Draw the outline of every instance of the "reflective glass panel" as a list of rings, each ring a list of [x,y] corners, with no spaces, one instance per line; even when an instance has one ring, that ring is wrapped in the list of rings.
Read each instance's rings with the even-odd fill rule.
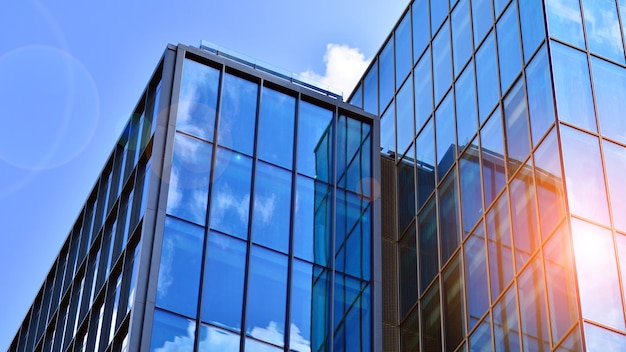
[[[442,347],[441,324],[441,310],[439,294],[439,283],[437,282],[425,295],[422,300],[421,310],[422,332],[422,346],[426,346],[434,351],[441,351]]]
[[[370,182],[367,181],[371,174],[371,154],[372,150],[371,143],[371,125],[367,123],[348,117],[344,115],[340,115],[337,128],[338,134],[337,159],[337,169],[338,187],[358,193],[367,197],[371,196]]]
[[[622,290],[626,289],[626,235],[617,233],[616,236],[616,242],[618,250],[618,255],[621,275],[622,283]]]
[[[298,176],[296,180],[296,211],[294,241],[294,252],[297,257],[324,265],[328,262],[330,243],[331,217],[331,208],[330,204],[332,195],[330,187],[326,184],[303,176]]]
[[[204,225],[206,221],[206,216],[212,149],[212,145],[181,134],[176,134],[174,144],[174,149],[170,179],[170,185],[168,190],[167,213],[199,224]]]
[[[589,323],[584,323],[585,339],[585,344],[588,351],[617,351],[623,349],[626,344],[626,335],[620,334],[597,326]]]
[[[419,315],[418,317],[419,309],[414,309],[404,323],[402,324],[400,334],[401,334],[400,341],[400,351],[419,351]]]
[[[523,161],[529,155],[530,149],[528,118],[525,95],[524,83],[520,80],[515,85],[504,100],[505,123],[506,129],[507,152],[508,170],[509,176],[514,173]]]
[[[295,107],[296,103],[295,98],[266,87],[263,87],[262,100],[259,120],[258,139],[257,154],[260,159],[288,168],[292,168],[293,158],[294,133],[295,117]]]
[[[497,102],[499,98],[499,89],[498,76],[496,73],[498,69],[496,56],[494,36],[492,32],[479,49],[475,57],[478,94],[479,115],[481,123],[488,117],[493,107]]]
[[[562,125],[561,132],[563,158],[567,188],[567,196],[569,203],[569,209],[573,213],[607,225],[610,224],[607,204],[603,170],[601,163],[598,138]]]
[[[496,18],[499,17],[502,12],[506,6],[510,1],[511,0],[494,0],[494,6],[495,14]]]
[[[330,180],[331,169],[328,165],[332,165],[333,161],[332,152],[332,124],[333,112],[318,106],[302,101],[299,105],[300,111],[298,122],[298,145],[297,166],[298,172],[326,182]]]
[[[474,225],[482,215],[483,211],[482,202],[482,196],[480,172],[480,165],[478,151],[478,146],[473,144],[462,156],[459,162],[460,167],[459,174],[460,182],[463,228],[463,236],[465,237],[471,230]]]
[[[464,248],[464,257],[465,273],[468,313],[467,311],[468,325],[468,330],[471,330],[484,314],[487,310],[489,306],[489,297],[487,273],[487,254],[485,248],[485,240],[482,222],[469,237],[465,243]]]
[[[323,340],[328,322],[328,312],[330,304],[326,288],[329,284],[326,272],[313,267],[310,263],[294,260],[293,265],[293,272],[291,302],[290,350],[302,352],[311,352],[312,337],[318,337],[318,345]]]
[[[458,145],[460,150],[464,148],[474,136],[478,128],[478,123],[476,105],[476,98],[475,81],[474,68],[471,63],[464,71],[455,84],[456,116],[456,121]]]
[[[443,182],[438,191],[439,197],[439,229],[440,241],[441,263],[442,266],[450,257],[457,248],[459,244],[459,230],[458,201],[456,179],[456,173],[454,169]]]
[[[559,156],[559,150],[556,137],[556,131],[553,129],[539,147],[535,153],[535,174],[539,212],[539,221],[542,238],[545,239],[558,224],[565,214],[565,200],[563,186],[563,181],[561,171],[561,164]]]
[[[192,318],[196,317],[199,289],[200,274],[202,258],[202,251],[204,240],[204,228],[192,224],[172,217],[166,217],[163,238],[157,290],[156,305]]]
[[[380,68],[379,81],[379,111],[383,111],[389,102],[393,95],[395,90],[394,77],[394,44],[393,38],[388,41],[382,50],[379,56],[379,64]]]
[[[503,298],[494,307],[493,314],[495,349],[496,352],[513,351],[521,351],[521,347],[518,334],[519,332],[519,328],[517,314],[515,286],[512,286],[505,294]]]
[[[284,170],[262,162],[257,162],[256,169],[255,187],[253,209],[252,236],[253,242],[287,253],[289,246],[289,232],[291,208],[291,186],[292,174]]]
[[[400,308],[400,318],[404,317],[410,310],[417,301],[418,297],[417,274],[417,252],[415,228],[415,223],[413,222],[410,228],[399,243],[399,264],[400,274],[399,278]]]
[[[453,164],[456,158],[456,151],[454,111],[452,98],[452,94],[448,94],[435,113],[435,122],[437,162],[437,177],[440,181]]]
[[[405,77],[411,70],[413,61],[411,55],[411,19],[410,12],[407,12],[395,30],[395,51],[396,89],[401,85]]]
[[[362,102],[363,96],[363,92],[362,85],[359,84],[355,90],[352,96],[349,101],[349,103],[360,108],[363,108],[363,100]]]
[[[526,80],[528,96],[528,106],[530,117],[531,132],[533,145],[537,144],[543,135],[555,121],[551,78],[546,46],[544,45],[528,66],[526,70]]]
[[[450,264],[443,273],[442,288],[442,300],[444,320],[444,325],[445,345],[448,351],[452,350],[459,345],[465,335],[464,326],[463,291],[461,269],[461,263],[460,254],[458,254],[451,260]]]
[[[431,65],[430,50],[428,50],[422,57],[414,69],[415,89],[415,124],[416,130],[419,130],[433,112],[433,107],[432,74]]]
[[[254,136],[257,106],[258,84],[249,81],[239,77],[226,73],[224,78],[222,102],[220,112],[220,118],[218,130],[218,141],[220,145],[224,146],[249,155],[252,155],[254,144]]]
[[[427,0],[414,0],[412,7],[412,21],[413,43],[413,56],[415,61],[418,61],[420,55],[430,40],[429,1]]]
[[[483,320],[469,338],[469,352],[488,352],[493,351],[492,340],[492,336],[490,320],[490,316],[488,315],[485,320]]]
[[[471,26],[469,12],[469,0],[461,0],[451,14],[452,31],[454,70],[456,76],[458,76],[466,62],[470,59],[473,50],[472,43],[472,35],[470,27]]]
[[[236,331],[241,331],[241,318],[243,302],[243,295],[246,253],[246,246],[245,242],[218,233],[210,232],[208,239],[208,247],[206,257],[204,276],[204,284],[202,310],[202,321],[213,324]]]
[[[623,215],[626,214],[626,187],[623,186],[626,184],[626,149],[618,145],[605,141],[603,142],[605,161],[605,166],[607,174],[609,188],[610,200],[612,210],[614,227],[619,230],[626,231],[626,217]]]
[[[394,101],[392,101],[389,107],[383,114],[380,119],[380,140],[381,152],[384,153],[394,152],[394,154],[396,150],[395,145],[395,115]]]
[[[363,107],[365,111],[378,115],[378,61],[374,62],[369,71],[365,77],[363,81]]]
[[[441,25],[448,12],[448,1],[430,0],[430,11],[431,27],[431,31],[433,34],[437,32],[437,30]]]
[[[520,171],[511,182],[509,189],[512,215],[511,213],[513,235],[515,250],[515,256],[516,266],[518,270],[526,263],[531,255],[539,245],[541,241],[538,230],[538,225],[536,215],[535,191],[532,166],[529,159],[529,163],[525,164]]]
[[[198,351],[202,352],[217,351],[239,351],[240,341],[240,336],[229,331],[217,328],[217,327],[201,324],[199,348]]]
[[[213,140],[215,120],[220,71],[216,69],[185,58],[183,65],[176,125],[177,130],[183,131],[202,138],[209,141]]]
[[[473,29],[474,35],[474,42],[476,47],[478,47],[480,43],[487,33],[493,24],[493,15],[492,0],[472,0]]]
[[[353,193],[338,190],[336,198],[335,252],[335,269],[349,274],[359,278],[369,279],[369,259],[370,218],[369,201]]]
[[[485,205],[487,208],[503,188],[506,182],[504,155],[504,146],[502,120],[500,109],[496,109],[495,111],[483,127],[480,134],[481,140],[481,153],[483,173],[483,177],[485,200]]]
[[[424,128],[420,133],[416,140],[416,163],[418,202],[418,210],[425,202],[434,189],[435,185],[435,146],[433,126],[433,119],[430,119]]]
[[[537,47],[545,37],[545,28],[543,12],[543,0],[526,0],[519,6],[523,45],[525,62],[528,62]]]
[[[434,98],[435,96],[435,103],[440,101],[452,83],[452,69],[450,41],[450,32],[448,22],[446,21],[443,27],[433,40],[432,44],[433,56]],[[437,1],[437,3],[441,3],[443,1]]]
[[[559,352],[582,351],[582,339],[580,333],[579,327],[576,327],[566,338],[555,351]]]
[[[398,189],[397,198],[397,213],[398,233],[402,233],[406,227],[414,218],[416,213],[415,204],[416,189],[415,188],[415,170],[413,160],[413,148],[411,148],[409,154],[401,160],[399,164],[397,164],[397,185]]]
[[[606,136],[617,140],[624,143],[626,142],[626,120],[623,115],[626,110],[626,70],[623,68],[603,60],[592,57],[591,62],[593,75],[596,104],[598,112],[601,133]]]
[[[614,61],[624,64],[624,50],[621,36],[616,4],[614,0],[582,0],[584,15],[586,32],[589,49],[592,52],[608,58]]]
[[[550,350],[550,346],[549,327],[546,313],[544,277],[542,269],[541,257],[537,256],[533,260],[529,266],[523,271],[518,280],[518,284],[520,307],[520,316],[522,335],[522,340],[525,350],[534,351],[546,351]]]
[[[590,81],[586,54],[579,51],[553,41],[551,45],[552,51],[553,69],[559,119],[573,124],[591,131],[597,131],[595,116],[591,92]]]
[[[501,81],[501,89],[503,93],[507,90],[519,73],[522,67],[522,58],[518,23],[517,16],[516,6],[510,6],[502,16],[497,24],[497,32],[498,46],[499,62]]]
[[[546,5],[549,31],[551,36],[557,38],[574,45],[585,49],[585,47],[580,9],[579,3],[576,1],[558,0],[546,0]]]
[[[419,253],[418,258],[419,262],[420,282],[420,293],[423,293],[428,285],[436,275],[439,268],[437,234],[436,201],[436,197],[432,197],[422,210],[418,217],[418,229]]]
[[[150,346],[150,352],[156,352],[169,350],[182,351],[193,351],[194,342],[195,322],[167,312],[163,311],[159,309],[155,309],[152,330],[152,336]]]
[[[211,228],[243,239],[247,238],[249,215],[251,176],[251,159],[240,154],[219,148],[217,152],[212,192],[210,223]]]
[[[414,119],[413,116],[413,91],[412,80],[409,78],[398,92],[396,96],[396,129],[397,151],[400,153],[404,153],[409,145],[415,137],[415,132],[413,126]]]
[[[284,346],[285,317],[287,292],[287,256],[275,252],[261,247],[253,246],[251,250],[247,291],[246,335],[281,346]]]
[[[508,202],[506,191],[496,202],[493,208],[487,214],[486,219],[487,243],[489,258],[489,273],[491,285],[491,293],[492,301],[496,299],[508,283],[512,280],[514,275],[512,245],[511,241]]]

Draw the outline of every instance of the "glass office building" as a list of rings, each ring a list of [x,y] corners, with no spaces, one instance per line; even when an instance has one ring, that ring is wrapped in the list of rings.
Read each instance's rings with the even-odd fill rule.
[[[373,350],[380,342],[380,273],[378,214],[380,205],[373,192],[373,180],[378,178],[378,119],[344,102],[338,95],[203,43],[202,47],[169,46],[117,146],[8,351],[308,351]]]
[[[349,102],[380,116],[382,161],[383,351],[618,351],[626,346],[625,304],[626,278],[626,191],[626,66],[624,46],[626,31],[626,1],[606,0],[416,0],[411,2],[354,91]]]

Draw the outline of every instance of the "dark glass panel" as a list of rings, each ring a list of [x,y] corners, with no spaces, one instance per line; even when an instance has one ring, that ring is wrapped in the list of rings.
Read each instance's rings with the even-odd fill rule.
[[[413,147],[411,147],[405,158],[404,156],[398,165],[397,163],[397,181],[398,191],[397,195],[398,205],[398,215],[397,219],[398,223],[398,233],[402,233],[408,224],[412,221],[416,214],[415,203],[416,190],[415,187],[415,172],[413,156]]]
[[[514,275],[512,245],[511,241],[508,202],[506,191],[496,202],[493,208],[486,214],[487,243],[489,258],[489,274],[491,285],[491,296],[493,301],[498,297],[508,283],[512,280]]]
[[[626,110],[626,70],[623,68],[598,58],[592,57],[591,62],[596,103],[600,124],[600,130],[603,135],[626,144],[626,120],[623,115]]]
[[[223,89],[223,93],[218,131],[218,144],[252,156],[254,145],[254,137],[257,107],[258,84],[251,82],[247,80],[227,73],[224,78]]]
[[[434,351],[442,351],[441,320],[441,308],[439,296],[439,285],[437,281],[434,286],[427,292],[422,300],[421,311],[422,333],[422,346],[428,346],[428,349]]]
[[[558,144],[556,137],[556,130],[553,129],[542,143],[537,149],[534,156],[535,164],[535,177],[537,189],[537,194],[539,210],[539,221],[542,237],[544,240],[559,223],[566,213],[565,206],[565,201]]]
[[[456,151],[454,111],[452,98],[452,94],[448,94],[435,113],[435,123],[437,162],[437,179],[440,181],[453,164],[456,158]]]
[[[391,99],[395,91],[394,76],[394,43],[392,38],[385,45],[379,56],[379,64],[380,68],[379,75],[379,111],[383,111]]]
[[[251,178],[252,174],[251,165],[252,160],[245,156],[222,148],[218,148],[217,152],[213,182],[211,205],[210,224],[211,228],[243,239],[247,238],[249,215],[250,196]]]
[[[551,53],[554,78],[559,119],[591,131],[597,131],[590,83],[590,79],[586,54],[579,51],[553,41],[551,44]]]
[[[522,340],[525,350],[530,351],[550,351],[550,346],[549,327],[546,313],[544,277],[542,267],[541,256],[536,256],[529,265],[522,273],[518,279],[518,283]]]
[[[476,105],[476,98],[475,81],[474,68],[471,63],[464,71],[455,84],[456,116],[457,138],[459,150],[463,149],[472,139],[478,128],[478,123]]]
[[[288,257],[278,253],[261,247],[253,246],[251,250],[247,291],[246,335],[261,340],[284,347],[284,340],[287,288],[287,269]]]
[[[611,207],[612,209],[614,227],[622,231],[626,231],[626,217],[622,215],[626,213],[626,189],[624,186],[626,183],[626,148],[607,141],[603,141],[603,148],[605,159],[605,165],[608,181]]]
[[[152,329],[152,336],[150,346],[150,351],[154,352],[166,350],[187,351],[193,351],[193,347],[195,339],[194,335],[195,327],[195,322],[155,308]]]
[[[543,9],[543,0],[527,0],[519,5],[522,36],[522,41],[523,45],[525,62],[528,62],[537,47],[545,37],[545,29]]]
[[[493,311],[494,336],[495,344],[495,351],[521,351],[521,345],[519,339],[519,329],[516,302],[516,295],[515,286],[512,286],[504,295],[502,299],[494,306]]]
[[[498,76],[496,73],[498,69],[494,37],[492,31],[483,44],[478,50],[475,57],[478,94],[478,100],[480,123],[484,122],[499,99],[499,87]],[[489,0],[480,0],[484,2]]]
[[[533,145],[537,145],[541,138],[552,124],[555,120],[551,78],[546,46],[544,45],[533,59],[526,69],[526,78],[528,97],[528,105],[532,138]]]
[[[394,101],[392,101],[389,107],[383,114],[380,119],[380,147],[382,153],[386,153],[393,156],[396,152],[395,135],[395,115]]]
[[[400,271],[399,275],[400,293],[400,318],[402,319],[411,309],[417,301],[418,297],[417,270],[417,249],[416,242],[415,223],[413,222],[411,226],[399,243],[399,261]]]
[[[446,351],[454,351],[463,339],[465,335],[464,328],[463,292],[461,268],[461,257],[458,253],[451,261],[450,264],[443,273],[442,286],[442,297],[444,321],[444,330]]]
[[[416,140],[416,163],[418,202],[418,210],[424,204],[434,189],[435,185],[435,144],[433,126],[433,119],[430,119],[424,128],[420,133]]]
[[[603,171],[601,163],[598,138],[562,125],[561,134],[563,159],[567,188],[567,196],[569,203],[569,210],[573,213],[607,225],[610,225]]]
[[[331,224],[331,203],[332,191],[327,184],[302,176],[298,176],[296,180],[296,210],[294,240],[294,253],[297,257],[311,261],[322,265],[326,265],[329,259],[330,238]]]
[[[493,24],[493,15],[492,0],[472,0],[473,29],[474,35],[474,42],[476,47],[478,47],[478,43],[480,43],[487,33]]]
[[[482,206],[482,197],[480,171],[480,166],[477,145],[472,144],[463,155],[460,160],[460,170],[459,172],[460,182],[463,228],[463,238],[469,233],[476,222],[482,215],[483,211]]]
[[[419,351],[419,336],[420,338],[419,329],[419,311],[416,307],[402,325],[400,333],[400,351]]]
[[[307,102],[302,101],[299,106],[300,110],[298,121],[298,143],[297,168],[298,172],[325,182],[330,182],[332,173],[331,166],[333,163],[332,150],[333,129],[332,124],[333,112]]]
[[[219,86],[220,71],[216,69],[186,58],[183,64],[183,71],[181,81],[180,93],[176,124],[176,129],[199,137],[209,141],[213,140],[214,133],[217,101]]]
[[[452,253],[456,250],[460,243],[459,234],[458,198],[456,180],[457,177],[454,169],[445,179],[439,189],[439,228],[440,242],[439,246],[441,254],[441,266],[451,257]]]
[[[235,331],[241,331],[241,317],[242,313],[244,280],[246,253],[246,246],[245,242],[218,233],[210,232],[208,239],[208,247],[206,257],[204,276],[204,284],[202,308],[202,321],[217,325]]]
[[[417,61],[420,55],[427,45],[430,40],[429,1],[427,0],[414,0],[412,7],[412,21],[413,43],[413,55],[414,61]]]
[[[418,217],[418,228],[419,256],[418,254],[419,267],[420,293],[423,293],[428,285],[436,275],[439,267],[438,252],[437,230],[436,207],[436,198],[432,197],[422,210]]]
[[[466,62],[471,58],[473,48],[472,44],[471,19],[469,15],[469,0],[461,0],[451,14],[452,31],[454,70],[456,76],[458,76]]]
[[[378,61],[374,62],[369,71],[365,77],[363,81],[363,109],[368,112],[372,113],[376,115],[378,114]]]
[[[404,153],[408,146],[415,137],[415,132],[413,126],[414,119],[413,114],[413,92],[412,79],[409,78],[398,92],[396,98],[396,128],[397,150],[400,153]]]
[[[433,40],[432,44],[433,56],[432,60],[433,64],[434,90],[435,103],[439,102],[445,94],[452,82],[452,56],[450,44],[450,33],[448,21],[446,21],[443,27]],[[437,4],[442,2],[437,0]]]
[[[523,82],[520,79],[504,99],[504,107],[506,132],[507,150],[508,173],[510,177],[518,168],[528,155],[530,151],[528,118],[525,95],[525,90]]]
[[[295,110],[296,102],[295,98],[284,94],[266,87],[263,88],[259,121],[257,154],[260,159],[291,169],[293,161],[294,130],[295,120]]]
[[[509,188],[513,236],[515,251],[515,257],[516,267],[518,271],[528,260],[534,251],[539,247],[541,240],[538,230],[538,224],[536,216],[535,190],[534,186],[532,165],[529,159],[529,163],[525,164],[520,171],[511,182]]]
[[[433,89],[430,50],[427,50],[415,67],[414,71],[415,89],[415,127],[417,132],[422,127],[432,113],[433,111]]]
[[[577,219],[572,219],[572,233],[582,312],[584,318],[624,331],[626,330],[619,285],[617,285],[618,277],[613,236],[610,231]]]
[[[546,5],[549,31],[551,36],[559,39],[579,47],[585,48],[580,7],[579,3],[575,1],[547,0]]]
[[[504,155],[504,146],[502,120],[500,109],[496,110],[482,128],[480,135],[481,139],[481,157],[483,173],[483,177],[485,200],[485,206],[488,207],[496,197],[499,192],[503,189],[506,182]]]
[[[396,90],[412,68],[411,45],[411,19],[410,12],[407,12],[396,28],[395,33],[395,50]]]
[[[253,207],[252,238],[253,242],[287,253],[289,248],[289,243],[291,204],[291,194],[292,174],[284,170],[262,162],[257,162],[256,171],[254,199]]]
[[[585,339],[585,346],[588,351],[618,351],[622,349],[626,346],[626,335],[615,332],[589,323],[584,323]]]
[[[467,291],[468,323],[468,330],[471,330],[484,314],[487,310],[489,306],[489,295],[487,273],[487,254],[485,248],[485,237],[482,222],[476,229],[473,234],[470,235],[465,243],[464,248],[465,275]]]
[[[517,17],[517,6],[510,6],[498,21],[497,26],[498,49],[501,85],[501,89],[503,94],[513,82],[518,75],[522,67],[522,56],[520,42],[519,27]]]
[[[612,0],[599,1],[589,0],[582,0],[584,15],[587,41],[591,52],[601,55],[619,63],[624,64],[624,51],[618,18],[616,3]]]
[[[206,221],[206,212],[208,195],[209,179],[211,165],[212,145],[180,134],[176,134],[174,144],[174,152],[170,177],[170,184],[168,192],[167,213],[199,224],[204,225]]]

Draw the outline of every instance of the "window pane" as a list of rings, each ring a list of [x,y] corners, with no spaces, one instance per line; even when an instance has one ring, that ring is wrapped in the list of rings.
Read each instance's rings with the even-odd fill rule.
[[[212,193],[210,224],[211,228],[243,239],[247,238],[249,214],[251,176],[251,159],[240,154],[219,148],[217,152]]]
[[[456,77],[460,73],[464,65],[471,56],[473,49],[470,25],[469,4],[468,0],[461,0],[452,13],[451,17],[452,25],[452,35],[454,59],[454,71]]]
[[[253,246],[250,260],[247,298],[246,335],[284,347],[284,337],[282,333],[285,329],[285,325],[287,270],[287,257],[283,255],[261,247]]]
[[[416,242],[415,223],[413,222],[410,228],[399,243],[400,277],[399,275],[400,311],[400,318],[402,319],[410,311],[412,307],[417,301],[418,297],[417,274],[417,249]]]
[[[178,351],[193,351],[194,340],[195,322],[155,308],[154,314],[154,318],[152,330],[152,335],[150,347],[150,351],[160,351],[172,349]]]
[[[479,114],[481,124],[488,117],[493,107],[497,102],[499,98],[499,88],[498,77],[495,73],[498,69],[496,57],[495,45],[493,31],[487,38],[476,54],[476,71],[478,92]]]
[[[185,58],[181,82],[180,93],[176,124],[177,130],[183,131],[202,138],[209,141],[213,140],[215,122],[217,99],[220,71],[216,69]]]
[[[370,227],[369,201],[353,193],[339,190],[336,194],[336,216],[335,259],[335,269],[360,278],[369,278],[369,247]]]
[[[422,331],[422,346],[426,346],[433,351],[442,351],[441,322],[441,309],[439,295],[439,286],[438,281],[426,294],[422,300],[421,311],[421,318],[423,330]]]
[[[469,352],[484,352],[493,351],[492,342],[492,337],[490,319],[489,314],[486,319],[482,321],[476,329],[471,335],[469,339]]]
[[[256,243],[287,253],[289,248],[289,230],[291,214],[291,184],[292,174],[284,170],[259,161],[256,168],[255,188],[253,210],[252,240]]]
[[[224,78],[224,82],[223,93],[218,133],[219,133],[218,140],[219,144],[249,155],[252,155],[254,144],[254,136],[257,105],[258,86],[257,84],[227,73]]]
[[[621,142],[626,142],[626,121],[623,117],[624,111],[626,111],[626,70],[603,60],[592,57],[591,61],[593,74],[595,95],[600,124],[600,128],[603,135],[617,140]]]
[[[607,174],[610,196],[610,200],[613,216],[614,227],[622,231],[626,231],[626,217],[622,215],[626,213],[626,189],[624,186],[626,183],[626,149],[618,145],[605,141],[603,142],[605,161],[605,165]]]
[[[447,350],[451,350],[458,346],[465,336],[464,327],[463,296],[463,292],[460,255],[457,254],[451,261],[451,263],[446,269],[443,274],[442,289],[443,297],[442,302],[443,304],[445,343]]]
[[[522,59],[518,24],[516,6],[510,6],[500,19],[497,24],[498,51],[499,57],[499,63],[501,79],[501,89],[503,94],[518,75],[522,67]]]
[[[437,274],[439,267],[438,254],[436,206],[436,198],[432,197],[418,216],[418,228],[419,254],[418,258],[419,262],[420,282],[420,293],[423,293],[428,285]]]
[[[456,119],[457,135],[459,150],[463,149],[472,139],[478,128],[478,124],[476,106],[476,97],[475,84],[474,67],[470,64],[464,71],[455,84],[456,114]]]
[[[413,42],[413,53],[414,61],[418,60],[420,55],[430,40],[429,2],[428,0],[414,0],[412,7],[412,20]]]
[[[500,294],[504,288],[513,278],[514,271],[513,266],[513,258],[510,228],[507,193],[505,192],[499,199],[491,210],[487,213],[486,220],[487,240],[489,259],[489,273],[491,285],[491,294],[492,300],[495,300]]]
[[[480,43],[487,33],[491,27],[493,23],[493,15],[492,0],[472,0],[473,27],[474,29],[474,42],[476,47],[478,47]]]
[[[530,152],[529,130],[528,123],[528,118],[525,95],[525,88],[521,79],[511,90],[504,100],[504,105],[506,132],[508,170],[509,176],[514,173]]]
[[[298,159],[297,168],[299,172],[326,182],[330,181],[330,177],[331,171],[329,167],[318,163],[318,159],[323,161],[329,165],[333,164],[332,151],[332,124],[333,112],[304,101],[300,103],[300,111],[298,125]]]
[[[239,351],[240,341],[240,336],[229,331],[202,324],[200,333],[199,352],[220,351]]]
[[[519,332],[519,327],[517,318],[516,297],[515,286],[512,286],[506,293],[500,302],[497,303],[493,310],[494,338],[496,346],[495,351],[520,351],[521,347],[518,334]]]
[[[415,124],[416,130],[419,130],[427,120],[433,111],[433,107],[432,74],[431,65],[430,50],[427,51],[417,64],[414,70],[415,88]]]
[[[551,36],[562,40],[579,47],[584,48],[585,47],[579,3],[577,1],[547,0],[547,14]]]
[[[482,215],[483,211],[482,204],[482,197],[480,171],[480,166],[477,145],[472,145],[463,155],[460,160],[460,168],[459,172],[462,206],[463,232],[463,238],[469,233],[474,225]]]
[[[325,274],[318,277],[314,275],[313,266],[305,261],[294,260],[293,265],[293,273],[291,303],[290,350],[302,352],[307,352],[311,351],[311,342],[312,336],[324,336],[328,322],[326,317],[329,305],[328,298],[322,289],[322,295],[314,295],[314,293],[320,293],[319,288],[328,285]],[[314,318],[317,325],[312,325],[312,319]],[[320,309],[318,312],[312,309]],[[321,331],[315,330],[313,329],[321,329]],[[321,281],[314,281],[317,279]]]
[[[395,59],[396,81],[396,89],[403,81],[403,80],[410,71],[412,66],[411,49],[411,23],[410,12],[407,12],[402,20],[398,25],[395,32]]]
[[[481,153],[485,199],[485,205],[487,208],[503,188],[506,182],[504,155],[504,146],[502,120],[500,109],[496,110],[485,124],[481,131],[481,145],[482,143]]]
[[[204,285],[202,309],[202,321],[213,324],[236,331],[241,331],[241,311],[243,304],[243,294],[246,251],[246,246],[245,242],[217,233],[211,232],[209,236],[204,275]]]
[[[552,42],[552,52],[553,68],[559,119],[573,124],[591,131],[597,131],[591,91],[589,74],[586,54],[558,43]]]
[[[363,106],[365,111],[372,113],[376,115],[378,114],[378,66],[376,61],[372,65],[370,70],[365,77],[363,83],[363,99],[364,101]]]
[[[332,196],[332,191],[328,185],[322,182],[313,180],[307,177],[298,176],[296,180],[296,212],[294,238],[294,252],[297,257],[311,261],[322,265],[326,265],[329,259],[330,238],[331,224],[331,208],[330,204]]]
[[[616,4],[614,0],[595,1],[593,0],[582,0],[584,14],[587,39],[590,51],[620,63],[624,64],[624,52],[618,19]]]
[[[586,347],[588,351],[617,351],[623,348],[626,344],[626,336],[594,325],[586,322],[584,325]]]
[[[526,79],[528,94],[528,105],[533,145],[537,144],[548,129],[555,121],[552,88],[551,78],[546,46],[544,45],[528,66],[526,70]]]
[[[435,113],[435,122],[437,161],[437,172],[438,180],[441,180],[453,164],[456,158],[456,151],[454,111],[453,102],[451,98],[452,94],[448,94]]]
[[[565,201],[561,168],[561,164],[559,156],[559,150],[556,137],[556,131],[553,129],[539,147],[535,153],[535,173],[539,211],[540,227],[543,240],[551,233],[565,215]]]
[[[404,153],[409,145],[415,137],[415,133],[413,127],[414,118],[413,117],[413,91],[412,80],[409,78],[396,95],[396,125],[397,151],[400,153]]]
[[[176,134],[174,144],[174,152],[170,177],[170,184],[168,192],[167,213],[199,224],[204,225],[206,221],[206,213],[211,162],[212,148],[211,144],[205,143],[193,138],[188,137],[181,134]]]
[[[394,101],[392,101],[389,107],[383,114],[380,119],[380,142],[381,152],[390,154],[395,153],[396,149],[395,142],[395,115]]]
[[[569,209],[573,213],[607,225],[610,225],[606,196],[606,192],[600,156],[598,138],[568,127],[562,126],[561,131],[562,147],[569,205]]]
[[[522,335],[522,341],[526,350],[537,351],[546,351],[550,350],[550,340],[546,313],[545,298],[544,275],[543,275],[541,259],[538,255],[519,277],[518,282]]]
[[[358,86],[355,90],[349,102],[351,104],[360,108],[363,108],[363,103],[362,98],[363,100],[363,94],[362,85],[358,85]]]
[[[425,202],[434,189],[435,185],[435,146],[433,126],[433,119],[430,119],[429,121],[416,139],[416,164],[417,170],[418,204],[418,210]]]
[[[448,12],[448,1],[430,0],[430,6],[431,32],[434,34],[441,25]]]
[[[454,169],[443,182],[439,189],[439,226],[441,261],[442,267],[459,245],[459,230],[458,201],[456,181],[456,173]]]
[[[526,0],[519,6],[522,35],[522,41],[523,45],[525,62],[529,60],[537,47],[545,37],[545,28],[543,12],[543,0]]]
[[[442,98],[452,83],[452,66],[451,59],[450,36],[448,21],[446,22],[441,30],[433,40],[432,44],[433,52],[434,94],[435,98],[435,102],[439,102]],[[441,1],[437,1],[439,4]]]
[[[398,189],[397,198],[397,215],[398,233],[402,233],[406,227],[414,218],[416,213],[415,202],[416,191],[415,186],[415,172],[413,160],[413,148],[411,148],[410,153],[397,164],[397,185]]]
[[[389,102],[393,95],[395,90],[394,77],[394,45],[393,40],[389,40],[384,47],[379,56],[380,73],[379,80],[380,94],[379,99],[379,111],[383,111]]]
[[[198,302],[200,271],[202,259],[202,250],[204,242],[204,228],[186,222],[172,217],[166,217],[158,280],[156,305],[191,318],[196,317]]]
[[[401,326],[400,349],[402,351],[419,351],[419,318],[418,314],[419,310],[415,308],[410,315]]]
[[[541,241],[539,236],[536,215],[535,191],[533,179],[533,173],[532,166],[529,159],[529,163],[525,164],[512,181],[509,188],[511,203],[513,239],[514,239],[516,268],[519,270],[526,263]]]
[[[262,102],[259,120],[258,141],[257,154],[260,159],[288,168],[292,168],[294,137],[295,111],[295,98],[265,87],[263,87]]]
[[[338,187],[363,195],[367,197],[371,196],[371,185],[367,180],[372,176],[371,163],[371,155],[372,151],[371,140],[371,131],[372,127],[370,124],[348,117],[344,115],[340,115],[338,123],[337,169]]]
[[[473,234],[471,234],[465,243],[465,249],[464,254],[466,287],[468,314],[468,330],[471,330],[484,314],[487,310],[489,306],[489,296],[487,276],[487,256],[485,248],[485,240],[482,222],[477,228]]]
[[[613,239],[613,235],[610,231],[577,219],[572,219],[572,232],[574,244],[575,258],[583,317],[612,327],[623,331],[625,330],[624,319],[618,277]]]

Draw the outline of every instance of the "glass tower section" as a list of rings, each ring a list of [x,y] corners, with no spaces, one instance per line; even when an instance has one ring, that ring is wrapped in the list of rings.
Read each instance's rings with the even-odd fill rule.
[[[623,115],[626,99],[626,62],[625,58],[626,2],[621,0],[413,0],[348,101],[381,116],[383,239],[383,350],[466,351],[580,351],[618,350],[626,344],[625,310],[626,230],[623,219],[626,173],[626,123]]]

